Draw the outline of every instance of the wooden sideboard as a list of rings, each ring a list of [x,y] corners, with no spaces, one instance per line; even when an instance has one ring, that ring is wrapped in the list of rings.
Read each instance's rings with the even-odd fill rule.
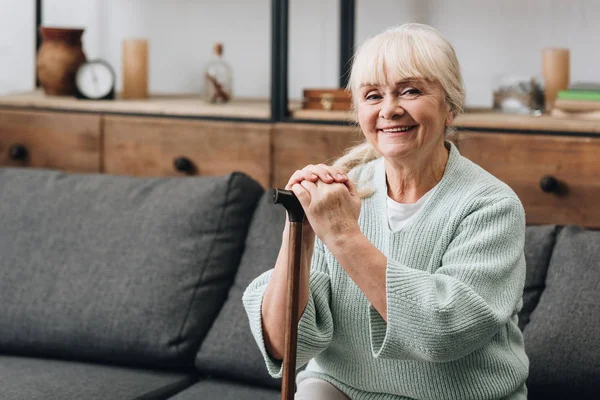
[[[244,171],[266,187],[271,185],[272,124],[203,121],[199,120],[103,115],[48,111],[0,110],[0,166],[12,166],[56,169],[72,172],[95,172],[137,176],[220,175],[235,171]]]
[[[543,134],[465,131],[460,133],[458,144],[461,154],[470,159],[509,185],[519,197],[526,211],[527,222],[531,224],[551,223],[564,225],[569,223],[600,228],[600,138],[563,136]]]
[[[271,184],[271,132],[273,128],[270,124],[202,121],[143,117],[105,116],[103,126],[103,173],[143,176],[171,176],[184,174],[195,175],[223,175],[233,171],[243,171],[254,178],[266,188]]]
[[[27,166],[39,168],[50,168],[70,171],[85,172],[100,172],[102,142],[101,137],[101,116],[90,114],[33,112],[27,111],[8,111],[0,110],[0,165],[7,166]]]
[[[219,175],[242,170],[266,187],[283,187],[294,171],[310,163],[331,162],[347,148],[363,139],[358,127],[320,123],[272,123],[268,120],[252,122],[214,121],[172,116],[118,115],[114,113],[70,111],[27,107],[3,107],[0,100],[0,165],[59,169],[74,172],[94,172],[140,176]],[[523,117],[484,113],[471,113],[456,119],[459,130],[456,142],[461,153],[511,186],[523,202],[529,224],[572,224],[600,228],[600,210],[597,206],[600,195],[600,121],[555,120],[550,117]]]

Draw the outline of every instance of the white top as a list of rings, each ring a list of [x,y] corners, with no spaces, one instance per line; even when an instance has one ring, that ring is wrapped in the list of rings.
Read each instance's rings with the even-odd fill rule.
[[[401,230],[409,221],[411,217],[417,213],[423,206],[431,196],[433,192],[433,187],[415,203],[411,204],[400,203],[387,196],[387,207],[388,225],[391,231],[394,232]],[[387,191],[387,184],[386,189]]]

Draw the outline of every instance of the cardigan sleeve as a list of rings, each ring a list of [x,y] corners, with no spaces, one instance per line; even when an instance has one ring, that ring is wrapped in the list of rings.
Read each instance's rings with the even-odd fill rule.
[[[387,260],[386,278],[387,322],[369,304],[369,325],[372,351],[374,358],[407,359],[435,362],[444,362],[458,359],[483,346],[505,325],[521,306],[525,274],[524,244],[525,236],[525,214],[520,202],[513,198],[506,198],[481,207],[463,219],[442,258],[442,265],[433,273],[414,269],[390,259]]]
[[[333,333],[333,321],[330,307],[331,285],[323,244],[317,239],[311,262],[308,302],[300,318],[298,325],[297,348],[297,368],[302,366],[327,347],[331,341]],[[275,378],[280,378],[282,374],[283,364],[281,360],[277,360],[270,356],[266,350],[263,334],[262,315],[261,311],[263,298],[272,270],[269,270],[258,277],[248,286],[243,295],[243,302],[249,321],[252,334],[264,358],[269,374]]]

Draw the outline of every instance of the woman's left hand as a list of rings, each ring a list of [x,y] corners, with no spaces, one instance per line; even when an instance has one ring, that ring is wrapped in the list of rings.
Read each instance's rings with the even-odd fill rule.
[[[361,202],[355,185],[349,180],[344,183],[327,183],[320,180],[313,182],[304,179],[302,182],[294,184],[291,189],[297,197],[305,211],[308,220],[316,235],[327,245],[333,240],[340,239],[347,235],[352,235],[360,232],[358,220],[360,214]]]

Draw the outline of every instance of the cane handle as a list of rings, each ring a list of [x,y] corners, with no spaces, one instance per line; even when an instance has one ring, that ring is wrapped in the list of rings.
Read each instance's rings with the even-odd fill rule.
[[[274,189],[273,193],[273,197],[274,203],[278,204],[282,204],[288,213],[290,223],[291,222],[303,222],[305,217],[304,211],[299,201],[293,192],[288,190],[280,189]]]

